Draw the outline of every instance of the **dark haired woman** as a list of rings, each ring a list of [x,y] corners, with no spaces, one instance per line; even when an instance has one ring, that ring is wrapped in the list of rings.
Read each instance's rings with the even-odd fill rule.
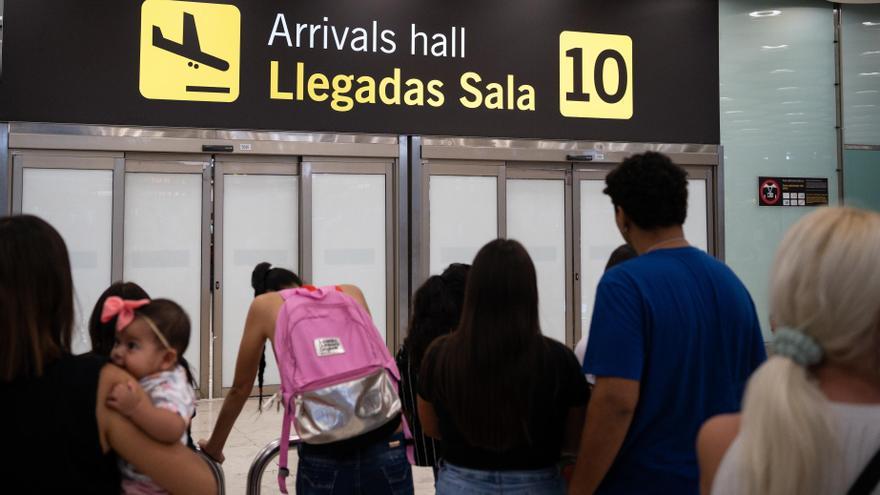
[[[562,344],[541,335],[539,323],[537,282],[533,263],[523,246],[514,240],[499,239],[489,243],[479,251],[469,272],[461,320],[455,331],[435,341],[424,356],[420,373],[419,414],[426,435],[443,440],[444,458],[437,485],[437,494],[529,493],[533,494],[564,493],[564,483],[556,466],[563,451],[574,451],[578,442],[588,395],[587,384],[573,353]]]
[[[254,291],[254,298],[268,292],[275,292],[285,289],[299,287],[303,285],[301,278],[295,273],[289,270],[278,267],[272,267],[270,263],[266,262],[261,262],[254,269],[252,273],[251,284]],[[258,409],[262,409],[264,376],[266,366],[265,345],[264,343],[260,360],[257,377],[258,387]]]
[[[439,443],[424,434],[417,412],[418,373],[424,353],[435,339],[450,332],[458,325],[463,301],[466,279],[470,266],[465,264],[456,263],[449,266],[442,274],[429,277],[414,295],[413,312],[406,339],[397,355],[396,362],[401,374],[400,393],[405,412],[410,421],[414,442],[414,450],[416,465],[434,467],[435,479],[439,468],[437,462],[442,455]]]
[[[115,385],[133,382],[132,376],[96,354],[73,356],[70,349],[73,324],[73,289],[68,251],[58,232],[43,220],[33,216],[0,217],[0,329],[0,391],[4,404],[0,411],[3,438],[0,471],[4,485],[29,493],[120,493],[120,475],[117,464],[117,454],[171,493],[216,494],[217,487],[208,466],[182,444],[165,445],[151,439],[125,417],[107,406],[108,393]],[[136,394],[144,395],[139,386],[134,385]]]
[[[301,495],[316,494],[377,495],[390,494],[411,495],[414,491],[411,467],[407,461],[401,420],[399,416],[379,428],[352,438],[320,445],[301,443],[298,447],[298,460],[296,480],[296,493]],[[272,278],[269,283],[254,283],[255,292],[261,290],[266,292],[254,298],[249,309],[236,363],[233,385],[225,399],[210,438],[199,442],[204,452],[216,460],[223,462],[223,448],[235,422],[251,392],[258,369],[261,351],[267,341],[275,345],[277,317],[284,303],[283,297],[271,288]],[[369,313],[369,308],[360,289],[352,285],[338,285],[338,290],[352,298]],[[256,270],[255,275],[262,273],[266,266]],[[274,276],[271,270],[265,273],[267,278]],[[287,276],[288,284],[293,279]]]
[[[101,316],[105,301],[110,297],[115,296],[127,300],[134,300],[149,299],[147,292],[136,283],[118,281],[109,286],[99,297],[94,307],[89,320],[89,332],[92,344],[92,352],[101,356],[109,357],[114,345],[116,337],[116,317],[105,323],[101,323]]]

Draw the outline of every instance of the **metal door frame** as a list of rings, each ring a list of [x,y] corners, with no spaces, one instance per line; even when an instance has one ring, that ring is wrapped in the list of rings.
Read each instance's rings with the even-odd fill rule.
[[[496,181],[496,237],[506,237],[506,168],[504,162],[495,161],[453,160],[422,160],[421,162],[419,178],[420,182],[420,204],[418,210],[413,203],[413,216],[419,213],[419,252],[423,254],[417,264],[418,272],[413,275],[413,281],[412,294],[428,278],[430,270],[430,182],[431,176],[494,177]]]
[[[581,220],[580,207],[581,192],[580,185],[581,180],[604,180],[608,173],[614,168],[615,164],[585,165],[576,163],[573,168],[572,187],[572,237],[579,242],[582,238],[580,225]],[[698,165],[690,164],[682,167],[688,172],[688,179],[706,180],[707,249],[709,253],[713,254],[717,252],[716,222],[714,217],[716,210],[716,200],[714,182],[714,171],[712,165]],[[572,276],[574,287],[572,304],[576,309],[574,313],[575,337],[574,342],[577,343],[582,338],[583,330],[581,323],[582,313],[581,298],[582,294],[581,281],[583,269],[580,246],[575,247],[573,242],[573,269]]]
[[[571,302],[572,312],[566,323],[572,327],[566,334],[572,346],[581,338],[580,274],[582,262],[579,247],[575,245],[580,240],[580,191],[576,180],[586,172],[601,180],[615,166],[631,155],[648,151],[657,151],[665,154],[691,174],[691,178],[706,179],[707,244],[710,252],[723,260],[723,162],[722,147],[717,145],[645,143],[625,143],[590,141],[567,141],[428,136],[420,138],[417,158],[413,158],[412,173],[412,245],[419,248],[413,255],[413,293],[427,276],[429,264],[429,176],[439,174],[431,168],[439,163],[446,164],[460,163],[469,167],[449,168],[453,175],[477,175],[466,171],[477,171],[480,166],[501,164],[498,176],[505,174],[516,176],[522,168],[536,167],[546,170],[569,170],[570,180],[567,189],[570,200],[566,205],[569,218],[567,248],[569,252],[567,259],[569,266],[566,295]],[[502,197],[499,193],[499,236],[504,236],[503,226],[506,230],[506,203],[502,209]]]
[[[385,265],[386,287],[386,344],[393,353],[402,340],[397,316],[400,302],[395,299],[395,289],[397,282],[397,264],[394,259],[398,248],[395,240],[399,234],[395,220],[399,207],[396,200],[395,180],[394,176],[397,163],[397,158],[381,158],[327,157],[303,156],[301,163],[301,231],[303,280],[311,282],[313,278],[313,235],[312,223],[313,215],[313,174],[348,175],[382,175],[385,179]]]
[[[213,304],[213,329],[212,378],[213,382],[212,397],[225,397],[228,393],[229,387],[223,387],[223,343],[225,336],[225,323],[223,319],[223,294],[225,282],[223,278],[224,262],[224,240],[225,224],[224,220],[225,176],[229,174],[285,176],[294,176],[298,178],[297,191],[298,201],[302,207],[301,191],[302,187],[299,157],[247,156],[232,156],[222,155],[214,160],[214,265],[212,286],[214,295]],[[303,245],[302,240],[301,210],[297,219],[298,243],[298,258],[296,267],[291,267],[298,274],[302,274]],[[264,386],[264,394],[271,395],[277,392],[280,387],[276,384]]]
[[[574,293],[573,270],[573,247],[574,243],[573,230],[573,192],[571,167],[567,164],[533,162],[513,163],[507,166],[507,180],[523,179],[530,180],[563,180],[564,200],[564,224],[565,228],[564,237],[564,293],[566,298],[565,311],[565,336],[566,342],[576,343],[575,332],[576,326],[574,320],[575,306]],[[507,207],[505,204],[505,215]]]
[[[287,161],[301,157],[313,157],[315,162],[325,161],[329,156],[334,161],[368,162],[377,158],[388,162],[390,169],[386,167],[386,207],[386,220],[391,226],[386,233],[386,249],[391,251],[391,258],[386,254],[386,276],[390,289],[387,294],[389,345],[396,345],[405,333],[409,307],[409,258],[397,259],[409,252],[409,226],[391,222],[408,222],[410,142],[420,142],[418,137],[375,134],[351,134],[111,126],[48,123],[13,122],[0,124],[0,173],[6,176],[0,199],[0,207],[6,207],[4,198],[10,198],[7,211],[12,211],[11,192],[15,191],[11,154],[30,153],[49,156],[113,157],[114,186],[111,276],[115,281],[122,277],[122,257],[125,163],[126,154],[131,158],[150,156],[172,157],[171,153],[214,157],[222,162],[271,162],[281,157]],[[203,294],[202,321],[213,323],[213,279],[210,272],[211,250],[210,242],[203,242],[203,255],[209,264],[202,271]],[[203,189],[203,201],[209,201],[210,207],[203,208],[203,237],[211,238],[211,219],[215,206],[211,201],[213,167],[208,167]],[[205,366],[204,361],[214,349],[209,341],[200,348],[201,373],[209,370],[214,358]],[[212,373],[208,382],[202,375],[199,383],[208,383],[217,375],[218,383],[211,387],[211,393],[222,384],[222,376]],[[207,152],[204,146],[225,146],[233,152]],[[95,168],[94,162],[82,163],[82,168]],[[300,260],[300,272],[305,271],[306,265]],[[300,184],[302,201],[303,180],[301,174]],[[72,168],[69,161],[60,168]],[[306,251],[301,246],[300,257]],[[301,219],[305,212],[301,207]]]
[[[201,218],[200,302],[199,355],[199,370],[197,394],[201,398],[209,397],[211,354],[211,272],[211,244],[212,240],[211,221],[213,211],[211,155],[202,153],[186,154],[129,152],[125,154],[123,173],[121,179],[122,183],[121,194],[113,196],[122,203],[118,227],[120,243],[120,249],[118,259],[120,277],[124,277],[124,259],[125,177],[130,173],[201,175]]]
[[[21,214],[23,199],[23,181],[24,169],[96,170],[112,172],[112,199],[111,214],[110,279],[107,286],[121,279],[122,227],[122,203],[120,197],[120,181],[123,177],[122,170],[124,159],[122,153],[98,152],[63,152],[48,150],[16,149],[12,151],[9,157],[12,164],[10,171],[11,179],[10,214]],[[87,307],[81,307],[82,311],[91,310]]]

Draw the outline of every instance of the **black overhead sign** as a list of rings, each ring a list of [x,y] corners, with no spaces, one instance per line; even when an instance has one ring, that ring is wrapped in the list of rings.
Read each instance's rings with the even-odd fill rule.
[[[649,142],[719,143],[718,76],[718,4],[710,0],[551,0],[543,3],[530,0],[324,0],[320,1],[268,0],[202,2],[167,0],[12,0],[6,2],[0,90],[0,120],[126,125],[579,139]]]

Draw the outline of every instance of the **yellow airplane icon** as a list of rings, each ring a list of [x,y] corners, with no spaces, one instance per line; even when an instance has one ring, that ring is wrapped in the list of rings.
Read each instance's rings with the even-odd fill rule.
[[[240,13],[235,6],[193,2],[162,0],[146,0],[142,6],[140,76],[139,88],[142,95],[150,99],[219,102],[231,102],[237,99],[239,91],[240,35]]]

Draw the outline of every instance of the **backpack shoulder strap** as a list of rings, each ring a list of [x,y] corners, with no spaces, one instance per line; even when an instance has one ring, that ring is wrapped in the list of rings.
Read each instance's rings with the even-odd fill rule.
[[[880,481],[880,450],[878,450],[870,460],[858,477],[847,493],[849,495],[868,495],[875,489]]]

